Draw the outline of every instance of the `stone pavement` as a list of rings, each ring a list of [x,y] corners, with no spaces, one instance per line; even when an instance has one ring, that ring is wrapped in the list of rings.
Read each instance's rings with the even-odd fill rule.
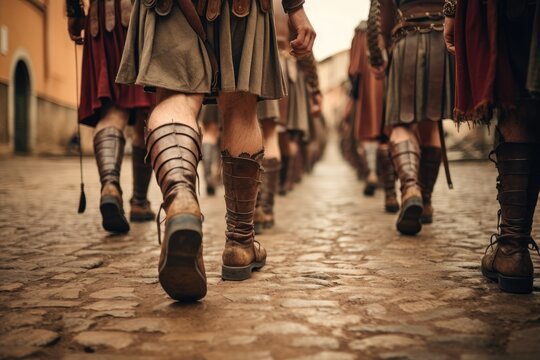
[[[277,229],[257,238],[268,248],[268,265],[248,281],[237,283],[220,281],[220,257],[224,239],[224,209],[222,188],[216,198],[201,197],[205,219],[205,256],[209,285],[208,297],[195,304],[180,304],[169,300],[156,281],[159,250],[155,223],[133,224],[128,236],[110,236],[102,231],[97,207],[99,190],[94,159],[84,159],[88,204],[85,215],[76,215],[78,196],[78,167],[76,158],[35,158],[19,157],[0,160],[0,358],[18,357],[80,359],[348,359],[472,359],[537,358],[540,347],[540,294],[519,296],[500,293],[496,286],[483,280],[479,271],[479,259],[495,226],[497,206],[494,194],[495,170],[489,162],[452,164],[456,190],[447,190],[442,173],[434,195],[435,223],[425,228],[419,237],[400,237],[394,229],[394,216],[383,213],[382,192],[369,199],[362,197],[362,185],[340,157],[332,142],[324,159],[291,195],[278,199]],[[130,193],[130,158],[125,159],[123,177],[126,206]],[[150,196],[155,210],[159,205],[159,192],[154,183]],[[535,234],[539,234],[540,216],[536,216]]]

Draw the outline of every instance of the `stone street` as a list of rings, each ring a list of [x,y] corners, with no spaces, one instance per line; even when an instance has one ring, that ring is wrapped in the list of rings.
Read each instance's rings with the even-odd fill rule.
[[[223,282],[220,277],[221,253],[224,241],[224,212],[223,189],[214,197],[200,196],[205,219],[204,241],[209,290],[205,300],[190,304],[175,303],[168,298],[157,283],[157,264],[159,253],[155,222],[133,225],[127,236],[108,236],[101,228],[98,206],[99,188],[96,166],[92,157],[83,159],[88,205],[85,215],[76,214],[79,192],[78,158],[13,157],[0,160],[0,358],[127,359],[361,359],[470,359],[537,358],[540,348],[540,293],[519,296],[500,293],[496,285],[483,280],[479,270],[480,258],[496,226],[495,167],[489,162],[451,163],[455,189],[448,190],[442,170],[434,195],[435,221],[415,237],[400,236],[394,228],[395,216],[383,213],[383,193],[379,190],[373,199],[362,196],[363,184],[356,180],[354,171],[343,161],[332,141],[323,160],[292,194],[277,199],[277,227],[257,238],[268,250],[267,266],[246,282]],[[126,212],[131,192],[131,158],[125,157],[122,176]],[[154,181],[151,191],[152,206],[157,212],[161,195]],[[540,234],[540,217],[537,212],[534,234]],[[533,256],[536,266],[540,266],[538,255]]]

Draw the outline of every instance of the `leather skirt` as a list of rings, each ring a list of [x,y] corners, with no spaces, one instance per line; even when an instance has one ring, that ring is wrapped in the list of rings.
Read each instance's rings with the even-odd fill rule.
[[[85,31],[85,42],[83,50],[80,104],[78,111],[78,118],[80,123],[95,127],[102,115],[102,109],[109,106],[115,106],[127,110],[140,109],[149,111],[156,101],[153,94],[145,93],[143,88],[138,86],[131,86],[115,83],[115,78],[119,67],[127,32],[126,20],[121,9],[121,0],[116,0],[112,2],[107,2],[108,6],[114,5],[114,11],[106,15],[105,1],[92,1],[90,8],[90,21],[87,21]],[[134,123],[134,116],[130,116],[130,123]]]
[[[385,125],[394,125],[405,124],[427,120],[436,121],[443,119],[452,118],[454,95],[454,60],[452,56],[446,49],[442,31],[431,30],[433,31],[409,33],[396,42],[392,51],[388,77],[387,94],[385,108]]]

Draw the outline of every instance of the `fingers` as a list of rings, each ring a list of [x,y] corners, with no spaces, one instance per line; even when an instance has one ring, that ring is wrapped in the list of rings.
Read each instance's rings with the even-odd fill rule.
[[[455,46],[450,44],[447,44],[447,48],[449,52],[453,55],[455,55]]]
[[[307,29],[300,29],[297,36],[295,40],[291,41],[291,45],[292,49],[291,54],[296,57],[303,58],[311,53],[316,36],[315,32],[311,29],[305,30]]]

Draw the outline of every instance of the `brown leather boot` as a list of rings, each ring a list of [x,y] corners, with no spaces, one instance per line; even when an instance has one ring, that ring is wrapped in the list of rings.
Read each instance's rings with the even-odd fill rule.
[[[423,211],[420,220],[423,224],[431,224],[433,221],[433,209],[431,201],[433,189],[437,179],[442,158],[442,152],[441,148],[431,147],[421,147],[420,169],[419,174],[419,182],[421,189],[423,201]]]
[[[147,149],[159,185],[163,195],[163,207],[166,213],[165,236],[162,243],[158,232],[158,238],[161,244],[161,253],[159,261],[159,281],[166,293],[173,299],[183,301],[193,301],[203,298],[207,291],[205,270],[202,254],[202,217],[196,193],[197,166],[201,156],[200,146],[201,140],[199,132],[187,125],[176,123],[169,123],[150,130],[146,139]]]
[[[122,131],[113,127],[106,127],[94,135],[94,151],[100,177],[101,189],[100,210],[102,217],[102,225],[105,230],[115,233],[125,233],[129,231],[130,227],[124,213],[122,194],[120,183],[120,171],[124,153],[125,139]]]
[[[531,236],[532,221],[540,187],[540,154],[540,146],[526,143],[500,143],[493,153],[497,156],[496,165],[498,170],[497,185],[498,194],[497,198],[500,204],[498,234],[493,235],[482,261],[482,272],[484,276],[491,280],[498,282],[499,288],[503,291],[515,293],[532,293],[534,270],[528,248],[531,247],[538,252],[538,247]]]
[[[401,186],[401,209],[396,226],[401,233],[407,235],[414,235],[420,232],[422,226],[420,220],[423,209],[421,192],[418,183],[418,173],[420,157],[418,143],[414,140],[407,140],[397,143],[391,143],[390,147],[393,163],[399,177]]]
[[[262,176],[262,181],[260,193],[263,211],[266,216],[264,221],[263,226],[266,229],[272,228],[275,224],[274,215],[275,194],[277,191],[279,174],[281,167],[281,162],[276,158],[271,158],[269,159],[263,159],[263,163],[264,172]]]
[[[378,163],[380,164],[381,176],[385,191],[385,211],[391,213],[395,213],[399,211],[399,204],[397,198],[395,187],[395,183],[396,179],[395,173],[390,154],[388,144],[384,143],[380,143],[377,150]]]
[[[150,181],[152,174],[152,168],[150,164],[145,162],[146,150],[137,146],[133,146],[132,151],[133,195],[130,201],[131,208],[130,215],[130,221],[135,222],[141,222],[150,221],[155,219],[155,214],[152,210],[149,202],[147,198],[147,194]]]
[[[222,279],[227,280],[244,280],[250,278],[252,271],[264,267],[266,259],[266,251],[254,238],[254,217],[255,205],[261,177],[261,167],[260,162],[263,155],[263,151],[251,156],[243,154],[239,157],[233,157],[225,150],[222,154],[223,170],[223,178],[227,211],[226,220],[227,224],[225,248],[223,254]]]

